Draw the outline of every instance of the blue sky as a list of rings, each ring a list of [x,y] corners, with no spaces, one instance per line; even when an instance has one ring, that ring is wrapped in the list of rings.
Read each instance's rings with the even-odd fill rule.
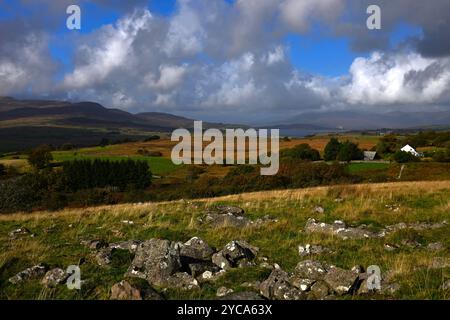
[[[449,104],[450,68],[450,37],[445,24],[450,20],[450,1],[434,0],[432,6],[425,2],[370,0],[263,0],[258,1],[234,0],[58,0],[15,1],[0,0],[0,73],[6,75],[0,79],[0,95],[48,97],[78,101],[93,100],[108,106],[135,112],[146,111],[165,111],[183,115],[224,119],[284,116],[310,111],[353,109],[390,111],[405,108],[416,110],[425,107],[444,108]],[[368,30],[366,26],[366,6],[378,2],[383,12],[382,30]],[[81,31],[66,29],[66,9],[69,4],[78,4],[81,8]]]

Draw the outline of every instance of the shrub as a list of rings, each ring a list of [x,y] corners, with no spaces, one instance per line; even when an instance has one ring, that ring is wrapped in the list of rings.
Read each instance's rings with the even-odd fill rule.
[[[363,152],[358,148],[358,145],[349,141],[347,141],[341,144],[337,158],[338,161],[344,161],[349,162],[352,160],[361,160],[365,157],[364,156]]]

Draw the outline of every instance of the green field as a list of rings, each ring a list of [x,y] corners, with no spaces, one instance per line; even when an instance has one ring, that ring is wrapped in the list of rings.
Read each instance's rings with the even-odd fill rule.
[[[347,166],[347,169],[349,173],[356,173],[369,170],[378,170],[385,169],[389,168],[390,164],[386,163],[376,163],[366,162],[363,162],[359,163],[352,163]]]
[[[77,160],[88,159],[98,159],[114,161],[129,160],[136,160],[145,161],[148,163],[153,174],[160,174],[167,173],[173,171],[180,167],[174,164],[173,164],[171,160],[166,158],[160,157],[135,156],[112,156],[94,155],[77,152],[69,151],[71,152],[62,151],[64,152],[52,152],[54,160],[60,162]]]

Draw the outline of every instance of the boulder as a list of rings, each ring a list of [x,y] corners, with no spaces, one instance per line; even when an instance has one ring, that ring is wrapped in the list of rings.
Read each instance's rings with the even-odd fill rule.
[[[215,251],[203,240],[197,237],[194,237],[189,240],[183,244],[180,244],[180,255],[182,259],[191,260],[196,261],[194,260],[206,261],[210,260]]]
[[[246,259],[251,260],[255,258],[258,253],[259,248],[250,245],[244,241],[232,241],[226,245],[222,251],[223,256],[227,258],[232,264],[236,265],[238,261],[242,259]]]
[[[351,292],[355,287],[359,279],[357,273],[353,271],[340,268],[332,266],[328,271],[323,279],[332,290],[338,295],[343,295]]]
[[[169,288],[184,290],[200,289],[199,284],[197,280],[186,272],[178,272],[168,277],[162,282],[162,286]]]
[[[321,206],[316,206],[313,210],[314,213],[319,214],[323,214],[325,211],[323,207]]]
[[[437,243],[432,243],[428,244],[427,249],[431,251],[440,251],[444,249],[445,248],[443,244],[440,242],[435,242]]]
[[[330,292],[329,288],[326,282],[319,280],[320,281],[316,281],[311,287],[310,292],[310,298],[318,300],[321,300],[328,296]]]
[[[95,259],[98,265],[103,266],[105,266],[111,263],[112,255],[112,251],[108,246],[107,248],[103,248],[96,253],[95,255]]]
[[[43,264],[40,264],[26,269],[18,273],[14,276],[10,278],[9,277],[9,282],[13,284],[19,284],[29,280],[35,279],[44,276],[47,270],[47,266]]]
[[[212,259],[212,263],[224,270],[228,270],[232,268],[232,266],[229,260],[224,256],[222,251],[218,251],[220,252],[213,254]]]
[[[197,278],[197,277],[201,276],[204,272],[209,271],[212,273],[215,273],[221,270],[218,266],[209,261],[204,261],[200,262],[192,263],[188,264],[188,266],[189,272],[192,276]]]
[[[41,282],[45,287],[49,288],[53,288],[60,284],[64,283],[67,279],[69,275],[68,275],[66,271],[60,268],[56,268],[49,270],[45,275]]]
[[[327,266],[318,261],[314,260],[305,260],[300,262],[299,262],[296,267],[294,272],[295,276],[301,279],[304,279],[319,280],[323,279],[327,272]]]
[[[266,280],[261,283],[260,288],[260,292],[265,298],[273,300],[306,300],[306,294],[294,287],[289,283],[289,275],[281,269],[274,269]]]
[[[299,277],[295,274],[293,274],[289,279],[289,281],[292,285],[298,289],[303,292],[309,291],[311,287],[316,281],[316,280],[301,278]]]
[[[228,215],[239,216],[243,216],[245,212],[244,209],[241,208],[236,206],[232,206],[218,205],[208,210],[207,213]]]
[[[150,239],[150,240],[142,242],[138,247],[134,258],[127,272],[128,276],[146,279],[149,283],[158,286],[163,286],[167,284],[168,278],[178,271],[181,267],[179,251],[178,245],[168,240],[154,239]]]
[[[82,245],[87,247],[92,250],[99,250],[99,249],[107,247],[108,245],[105,241],[97,239],[92,239],[94,240],[85,240],[81,241],[81,243]]]

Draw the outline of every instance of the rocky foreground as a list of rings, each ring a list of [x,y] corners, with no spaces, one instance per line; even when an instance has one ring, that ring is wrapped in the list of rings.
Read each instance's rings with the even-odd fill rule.
[[[136,239],[113,243],[108,243],[100,239],[84,239],[81,244],[88,247],[96,264],[102,268],[110,268],[116,251],[127,251],[133,256],[132,261],[120,282],[113,285],[110,289],[110,299],[129,300],[138,300],[145,299],[154,300],[165,299],[165,290],[202,290],[203,286],[217,281],[231,270],[255,267],[268,270],[268,277],[262,281],[251,281],[240,284],[246,291],[235,292],[231,289],[223,286],[217,289],[216,296],[221,299],[244,300],[264,299],[277,300],[334,299],[348,295],[368,297],[375,294],[390,298],[401,286],[394,281],[388,270],[381,278],[380,287],[374,288],[368,285],[368,278],[372,275],[366,272],[367,266],[356,265],[349,270],[317,260],[314,256],[333,254],[333,250],[318,244],[298,244],[299,261],[293,272],[286,272],[280,267],[281,261],[273,261],[259,254],[259,248],[241,239],[231,239],[224,247],[216,249],[199,237],[194,237],[184,243],[165,239]],[[388,226],[375,232],[365,225],[347,226],[342,220],[331,223],[320,222],[310,218],[304,227],[303,233],[335,237],[336,241],[373,239],[381,239],[400,230],[433,230],[445,227],[448,222],[434,223],[400,223]],[[229,206],[217,206],[207,211],[199,220],[199,223],[215,227],[225,224],[234,228],[242,228],[254,225],[274,224],[279,221],[268,216],[254,221],[246,217],[242,208]],[[8,279],[11,284],[19,286],[33,279],[40,279],[42,286],[52,288],[65,285],[69,275],[64,266],[49,268],[44,262],[24,270]],[[431,243],[424,247],[417,243],[385,243],[384,247],[387,252],[398,250],[404,247],[435,252],[447,250],[442,243]],[[27,228],[18,228],[9,233],[11,241],[25,237],[35,237]],[[450,268],[450,258],[436,258],[433,262],[432,268]],[[450,280],[442,283],[442,290],[450,290]],[[132,279],[144,279],[147,285],[143,286]],[[86,263],[82,256],[79,264]],[[317,207],[314,212],[324,209]]]

